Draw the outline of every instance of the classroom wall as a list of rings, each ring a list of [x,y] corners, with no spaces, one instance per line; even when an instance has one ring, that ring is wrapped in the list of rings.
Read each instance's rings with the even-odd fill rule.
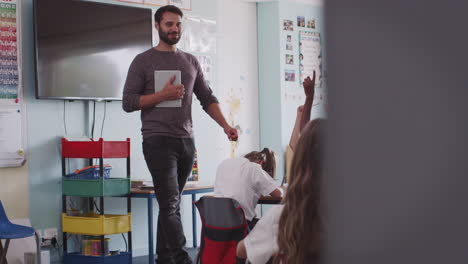
[[[277,180],[281,181],[284,175],[285,168],[284,153],[288,144],[294,125],[297,107],[304,103],[302,84],[299,80],[298,47],[299,30],[322,33],[323,62],[326,57],[324,49],[325,37],[323,36],[324,28],[323,5],[318,1],[283,1],[257,3],[258,11],[257,15],[258,27],[259,73],[259,100],[260,122],[260,146],[274,149],[277,154]],[[319,100],[314,100],[314,107],[312,108],[311,119],[326,116],[325,100],[316,105]],[[307,19],[316,19],[316,29],[302,28],[296,28],[297,16],[303,16]],[[295,71],[296,75],[294,82],[285,81],[285,69],[291,69]],[[285,19],[292,20],[294,24],[294,31],[283,31],[283,23]],[[286,35],[292,35],[293,51],[286,50]],[[285,65],[285,54],[293,54],[295,63],[291,65]],[[326,94],[326,84],[321,88],[316,88],[316,95],[320,93]]]
[[[20,219],[29,217],[29,187],[28,168],[27,164],[19,168],[0,168],[0,199],[7,213],[7,216],[11,219]]]
[[[80,101],[66,102],[59,100],[36,100],[35,95],[33,41],[32,0],[22,1],[23,9],[22,17],[24,48],[23,53],[25,94],[28,110],[28,166],[21,169],[12,169],[17,175],[10,178],[15,186],[23,186],[15,197],[25,200],[23,207],[27,208],[29,203],[29,215],[24,208],[22,213],[17,213],[18,217],[29,216],[34,227],[41,229],[55,227],[60,230],[61,198],[61,163],[59,139],[64,136],[73,137],[89,136],[92,122],[93,103]],[[218,34],[217,53],[215,57],[215,81],[212,87],[219,100],[226,116],[233,110],[234,121],[242,130],[239,144],[235,150],[236,156],[258,147],[259,141],[258,115],[250,113],[258,113],[257,92],[256,17],[256,7],[254,3],[246,3],[234,0],[224,1],[205,0],[192,2],[193,11],[184,12],[188,15],[218,20]],[[106,110],[105,126],[102,134],[103,138],[111,140],[123,140],[127,137],[131,138],[132,146],[131,150],[132,178],[151,180],[150,175],[146,167],[141,150],[140,117],[138,112],[127,114],[121,108],[121,102],[117,101],[105,104],[101,102],[96,103],[96,117],[95,138],[99,138],[105,106]],[[193,112],[196,145],[198,152],[200,184],[213,184],[217,165],[222,160],[230,156],[231,146],[221,128],[204,113],[198,103],[194,101]],[[135,256],[147,254],[147,228],[146,201],[142,199],[132,199],[133,221],[133,243]],[[191,219],[191,199],[186,195],[181,203],[183,222],[188,244],[192,244]],[[106,198],[106,211],[110,213],[122,213],[126,202],[120,198]],[[105,160],[113,165],[113,174],[124,176],[125,160]],[[124,243],[121,237],[112,237],[111,247],[124,249]],[[84,165],[82,161],[70,160],[70,166],[74,169]],[[126,5],[136,5],[117,1],[103,0],[101,2]],[[230,105],[233,99],[238,99],[240,107]],[[156,219],[158,206],[155,202],[154,209]],[[28,190],[23,182],[29,178]],[[14,207],[11,200],[6,205],[10,208]],[[64,117],[66,121],[67,134],[65,134]]]

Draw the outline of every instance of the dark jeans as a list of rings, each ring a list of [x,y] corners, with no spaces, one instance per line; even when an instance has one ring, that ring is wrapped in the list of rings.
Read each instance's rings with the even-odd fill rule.
[[[154,136],[143,140],[143,151],[148,168],[152,176],[155,190],[155,195],[159,205],[159,213],[157,227],[157,239],[156,252],[158,256],[157,263],[191,263],[188,253],[183,248],[187,242],[183,232],[180,213],[180,207],[181,193],[193,167],[195,147],[193,138],[175,138],[163,136]]]

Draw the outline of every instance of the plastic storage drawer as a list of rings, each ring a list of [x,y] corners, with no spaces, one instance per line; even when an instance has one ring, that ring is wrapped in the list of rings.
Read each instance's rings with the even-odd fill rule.
[[[131,218],[131,214],[123,215],[106,215],[90,214],[83,216],[69,216],[63,213],[62,216],[62,228],[63,232],[78,234],[89,235],[106,235],[123,233],[130,232],[132,224]]]
[[[119,196],[128,195],[130,192],[130,178],[115,178],[90,180],[76,179],[70,179],[66,177],[62,177],[62,182],[63,194],[69,196],[97,197],[104,196]]]
[[[120,254],[107,256],[88,256],[82,255],[78,253],[64,253],[64,263],[71,264],[132,264],[132,252],[121,252]]]
[[[67,174],[65,177],[69,179],[99,179],[100,177],[100,169],[99,165],[95,165],[93,166],[89,166],[80,170],[77,170],[73,173]],[[110,172],[112,168],[112,166],[105,164],[103,167],[103,177],[107,179],[108,178],[110,178]]]
[[[97,141],[69,141],[62,137],[62,157],[67,158],[125,158],[130,156],[130,139],[127,139],[127,141],[104,141],[102,138]]]

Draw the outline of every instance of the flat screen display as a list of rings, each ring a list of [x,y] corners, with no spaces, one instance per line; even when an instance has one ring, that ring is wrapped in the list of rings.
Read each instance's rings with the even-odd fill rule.
[[[36,99],[121,100],[123,88],[130,63],[137,54],[151,48],[152,42],[152,22],[150,9],[75,0],[33,0],[34,8],[36,67]]]

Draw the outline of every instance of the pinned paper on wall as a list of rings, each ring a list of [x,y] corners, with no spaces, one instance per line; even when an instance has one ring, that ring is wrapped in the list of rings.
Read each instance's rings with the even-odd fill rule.
[[[24,132],[22,128],[23,116],[22,106],[21,73],[21,53],[20,10],[16,0],[0,0],[0,167],[18,167],[25,163],[25,152],[23,148],[24,136]]]
[[[144,2],[144,0],[124,0],[126,1],[122,0],[118,0],[116,1],[127,2],[141,4],[145,3]]]
[[[145,4],[151,5],[162,6],[166,5],[168,4],[168,0],[139,0],[141,1]]]
[[[322,73],[322,55],[321,40],[320,33],[312,32],[301,31],[299,34],[299,80],[301,84],[307,76],[313,77],[313,71],[317,72],[316,73],[316,78],[315,87],[322,87],[323,78]]]
[[[211,56],[203,55],[195,55],[199,63],[203,73],[205,79],[209,87],[213,82],[213,61]]]
[[[182,34],[182,38],[185,39],[186,49],[187,52],[209,53],[216,54],[216,21],[202,18],[192,17],[187,17],[184,21],[184,33]]]
[[[173,5],[178,7],[181,9],[186,10],[190,10],[192,9],[191,4],[191,0],[113,0],[116,1],[123,2],[127,2],[145,5],[163,6],[168,5]]]
[[[174,5],[184,10],[190,10],[192,9],[191,4],[191,0],[169,0],[169,4],[172,5]]]
[[[24,151],[22,148],[22,144],[21,113],[19,109],[2,109],[0,112],[0,167],[14,167],[19,166],[23,163],[24,159]]]

